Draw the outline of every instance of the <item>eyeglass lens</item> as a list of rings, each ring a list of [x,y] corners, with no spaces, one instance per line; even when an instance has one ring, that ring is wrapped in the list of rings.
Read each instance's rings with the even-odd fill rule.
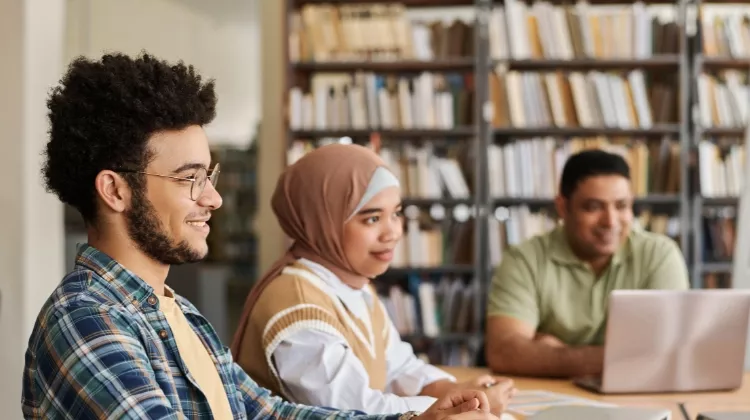
[[[195,180],[191,188],[191,200],[197,200],[201,196],[205,188],[206,182],[209,179],[214,187],[215,187],[218,180],[219,170],[219,164],[217,163],[211,171],[210,177],[205,169],[199,170],[195,175]]]
[[[219,169],[219,163],[216,163],[216,164],[212,170],[211,174],[209,177],[209,179],[214,187],[218,186],[217,185],[218,180],[220,172]]]

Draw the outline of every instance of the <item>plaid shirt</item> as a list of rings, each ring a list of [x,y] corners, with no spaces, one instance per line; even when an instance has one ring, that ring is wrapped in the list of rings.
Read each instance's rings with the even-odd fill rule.
[[[105,254],[88,245],[83,245],[77,256],[75,269],[65,277],[41,310],[30,339],[25,358],[22,395],[22,409],[25,419],[212,419],[208,403],[180,358],[169,325],[161,312],[153,288]],[[350,418],[394,420],[399,416],[366,416],[359,412],[346,412],[286,403],[258,385],[234,362],[228,348],[223,345],[207,320],[184,298],[176,295],[176,300],[196,333],[205,344],[218,370],[228,396],[234,419],[260,418],[333,419]]]

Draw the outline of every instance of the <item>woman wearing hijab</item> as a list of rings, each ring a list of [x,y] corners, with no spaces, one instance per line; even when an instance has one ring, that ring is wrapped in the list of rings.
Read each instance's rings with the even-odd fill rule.
[[[376,153],[362,146],[333,144],[312,151],[287,168],[278,181],[272,200],[272,208],[283,230],[294,241],[289,249],[257,283],[248,297],[232,347],[233,356],[253,379],[276,394],[298,403],[360,410],[373,414],[424,410],[450,390],[458,388],[482,389],[487,394],[493,414],[499,415],[514,391],[512,380],[486,375],[466,383],[457,384],[454,377],[416,357],[411,346],[402,341],[370,282],[388,268],[403,228],[399,182]]]

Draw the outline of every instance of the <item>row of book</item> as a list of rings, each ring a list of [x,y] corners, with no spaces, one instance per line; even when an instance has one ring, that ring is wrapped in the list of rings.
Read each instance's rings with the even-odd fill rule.
[[[359,61],[366,60],[382,61],[395,60],[430,60],[443,58],[464,57],[473,55],[474,38],[472,25],[461,19],[453,19],[450,23],[443,20],[415,20],[410,18],[405,7],[398,3],[374,3],[370,4],[308,4],[291,14],[289,36],[289,51],[291,62]]]
[[[418,358],[433,365],[446,366],[475,367],[480,353],[484,349],[479,345],[474,345],[464,342],[454,341],[452,342],[429,343],[432,344],[425,350],[423,347],[415,352]]]
[[[408,267],[433,267],[448,264],[473,264],[473,224],[468,222],[458,222],[454,221],[444,224],[428,223],[417,219],[406,221],[404,236],[394,250],[394,258],[391,264],[393,268]]]
[[[209,250],[207,261],[218,263],[237,263],[247,266],[245,271],[249,278],[254,278],[257,264],[258,242],[254,229],[255,219],[258,208],[257,149],[244,149],[228,146],[214,146],[211,151],[212,161],[221,164],[219,181],[216,187],[222,198],[222,206],[213,213],[210,221],[211,233],[208,238]]]
[[[750,121],[750,85],[746,71],[726,70],[718,74],[711,74],[703,73],[698,76],[697,87],[699,114],[699,120],[702,127],[745,127]]]
[[[582,72],[552,72],[506,71],[499,69],[489,75],[490,95],[494,110],[492,122],[495,127],[578,127],[651,128],[655,123],[678,122],[677,89],[674,78],[669,82],[655,82],[648,86],[643,70],[633,70],[625,73],[596,71]]]
[[[701,33],[702,49],[703,54],[710,57],[750,58],[750,9],[743,7],[738,8],[739,4],[732,4],[730,8],[711,5],[701,5],[700,12],[700,20],[699,24]]]
[[[509,207],[504,213],[508,216],[504,219],[496,217],[489,219],[490,232],[489,239],[489,254],[490,262],[494,265],[499,264],[505,250],[509,247],[517,245],[536,236],[545,234],[555,227],[559,223],[553,211],[549,210],[531,211],[527,205]],[[654,212],[645,210],[636,215],[633,224],[637,227],[668,236],[678,241],[680,240],[680,221],[677,215]]]
[[[436,148],[432,143],[421,146],[406,144],[401,148],[380,148],[380,155],[402,184],[403,192],[406,196],[417,198],[436,199],[443,197],[449,197],[457,199],[466,199],[471,197],[469,170],[472,164],[470,158],[468,146],[462,146],[454,147],[442,155],[436,153]]]
[[[543,234],[554,228],[557,223],[550,211],[539,211],[533,212],[526,206],[514,206],[507,209],[506,214],[507,218],[504,221],[497,218],[489,218],[489,260],[494,265],[499,264],[502,259],[503,253],[508,247],[520,244],[522,242],[535,236]]]
[[[582,1],[560,6],[549,1],[537,0],[530,4],[521,0],[508,0],[494,6],[488,21],[490,53],[492,59],[512,59],[645,58],[661,54],[676,54],[679,50],[679,28],[675,20],[674,6],[647,6],[641,1],[618,7],[595,5]],[[292,62],[431,60],[474,56],[474,13],[452,14],[451,18],[436,19],[405,8],[403,4],[390,2],[367,4],[307,4],[291,13],[289,36],[289,49]]]
[[[719,289],[732,288],[732,276],[731,269],[727,271],[717,272],[713,272],[707,273],[702,276],[702,283],[701,287],[705,289]]]
[[[712,262],[731,261],[734,253],[737,233],[737,209],[733,207],[728,206],[721,208],[708,208],[703,210],[702,218],[703,238],[703,255],[702,260]]]
[[[436,337],[446,333],[470,333],[479,331],[480,325],[479,315],[476,309],[479,302],[479,289],[477,280],[452,277],[446,275],[435,281],[424,281],[418,276],[414,275],[409,277],[405,285],[391,285],[386,289],[379,292],[379,296],[396,328],[400,335],[420,335],[426,337]]]
[[[656,141],[633,137],[607,139],[603,137],[585,138],[545,137],[520,138],[503,144],[491,144],[487,151],[490,197],[498,199],[551,199],[556,196],[563,167],[569,156],[586,149],[601,149],[620,154],[629,165],[634,197],[646,197],[653,194],[678,194],[681,186],[680,145],[676,138],[668,135]],[[450,147],[438,147],[430,143],[420,146],[404,142],[398,147],[380,146],[379,153],[389,167],[401,181],[403,196],[414,199],[470,199],[473,195],[473,182],[475,158],[470,152],[471,146],[466,144]],[[745,151],[740,138],[724,138],[716,140],[707,138],[699,142],[697,163],[699,192],[705,197],[738,197],[742,187],[742,176],[745,166]],[[314,148],[312,142],[296,141],[287,151],[289,164]]]
[[[599,6],[580,1],[567,5],[557,5],[549,1],[535,1],[530,4],[523,0],[505,0],[502,5],[494,6],[489,22],[490,57],[498,59],[553,59],[570,60],[578,58],[624,58],[641,59],[661,54],[678,54],[680,30],[673,16],[663,13],[664,8],[647,7],[642,1],[635,1],[630,5],[610,6]]]
[[[474,91],[473,74],[424,72],[409,75],[383,74],[357,71],[353,73],[317,73],[309,79],[309,90],[296,85],[289,90],[289,127],[293,130],[448,129],[474,124]],[[659,123],[674,123],[678,122],[677,89],[674,81],[648,83],[642,70],[633,70],[625,73],[596,71],[582,72],[537,72],[505,71],[498,69],[488,73],[492,111],[492,126],[497,127],[567,127],[650,128]],[[711,76],[702,76],[702,101],[709,107],[714,96],[707,87],[713,85]],[[715,89],[738,88],[731,106],[748,91],[745,85],[732,84]],[[734,108],[727,108],[727,118],[740,119],[731,117]],[[745,118],[747,105],[738,111]]]
[[[490,56],[494,59],[528,59],[625,58],[642,59],[663,54],[678,54],[680,33],[674,5],[647,5],[641,0],[628,5],[593,5],[585,1],[577,1],[562,5],[540,0],[529,3],[523,0],[507,0],[494,6],[489,21]],[[474,52],[474,34],[473,13],[455,14],[453,18],[427,19],[418,12],[407,10],[402,3],[392,2],[368,4],[308,4],[293,12],[290,20],[289,49],[292,61],[429,60],[472,56]],[[700,5],[698,20],[704,55],[712,57],[746,58],[750,56],[750,11],[734,5],[730,8],[714,5]]]
[[[404,236],[394,250],[393,268],[424,267],[434,267],[444,265],[456,265],[473,264],[474,232],[474,224],[472,218],[462,222],[457,220],[435,222],[426,214],[425,217],[406,220]],[[533,210],[526,204],[517,206],[497,207],[489,219],[489,258],[494,263],[500,263],[504,250],[536,236],[544,234],[557,226],[559,222],[554,210],[551,206]],[[635,217],[634,225],[650,231],[663,234],[678,240],[680,239],[680,223],[678,215],[656,212],[643,208]]]
[[[289,92],[289,125],[292,130],[371,129],[450,129],[456,126],[472,124],[474,91],[471,74],[450,73],[446,74],[425,72],[415,75],[376,74],[369,72],[355,72],[354,74],[344,73],[319,73],[310,77],[310,90],[304,90],[300,87],[292,87]]]
[[[727,197],[738,197],[742,190],[746,159],[744,146],[739,141],[731,142],[725,147],[720,147],[719,142],[710,140],[701,140],[698,146],[698,156],[699,180],[701,195],[708,198]]]
[[[678,193],[680,186],[680,152],[679,142],[666,135],[660,142],[649,141],[639,138],[630,138],[611,141],[604,139],[563,139],[551,137],[540,137],[528,139],[521,139],[501,145],[493,144],[488,148],[489,176],[490,193],[492,197],[551,198],[557,194],[560,179],[565,163],[570,156],[586,149],[598,148],[617,153],[624,157],[630,167],[630,173],[634,196],[641,197],[656,193]]]
[[[628,138],[612,140],[600,138],[561,138],[546,136],[545,137],[523,138],[503,144],[491,144],[487,151],[490,196],[494,198],[535,198],[550,199],[556,196],[562,171],[568,158],[582,150],[598,148],[620,154],[629,164],[634,196],[641,197],[656,193],[660,194],[677,193],[680,187],[680,146],[676,140],[668,136],[659,141],[647,141],[641,138]],[[405,197],[423,199],[439,199],[444,198],[467,199],[472,196],[474,160],[467,145],[450,148],[446,151],[431,144],[419,146],[407,143],[399,147],[381,147],[379,153],[386,163],[402,183],[402,193]],[[295,160],[309,150],[310,142],[296,142],[289,151],[289,161]],[[703,170],[707,171],[713,166],[705,166]]]

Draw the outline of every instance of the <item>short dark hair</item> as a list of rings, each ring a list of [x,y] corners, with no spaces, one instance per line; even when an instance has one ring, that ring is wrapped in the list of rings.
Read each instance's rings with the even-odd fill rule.
[[[630,180],[630,169],[625,159],[620,155],[616,153],[612,153],[599,149],[588,149],[575,154],[569,157],[564,166],[561,177],[560,184],[560,193],[563,197],[568,198],[573,194],[579,183],[592,176],[605,175],[618,175]]]
[[[88,224],[96,220],[95,177],[101,170],[111,169],[144,170],[153,157],[147,145],[150,137],[157,132],[169,130],[180,130],[192,125],[206,125],[215,118],[216,97],[213,80],[203,81],[193,68],[181,62],[170,64],[143,52],[135,58],[119,53],[106,54],[96,61],[81,57],[73,60],[58,87],[54,88],[47,102],[50,123],[49,138],[45,153],[46,160],[42,170],[47,190],[54,193],[64,202],[77,209]],[[143,176],[135,174],[123,174],[132,188],[144,188]]]

